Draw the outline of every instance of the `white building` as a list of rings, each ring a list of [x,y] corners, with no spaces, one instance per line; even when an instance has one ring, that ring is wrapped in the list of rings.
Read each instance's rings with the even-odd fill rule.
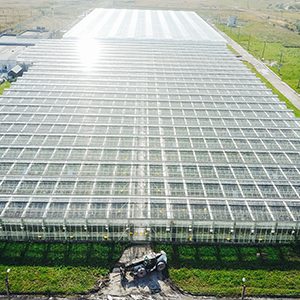
[[[1,72],[5,73],[12,69],[17,63],[17,57],[25,48],[24,46],[8,45],[0,45],[0,74]]]

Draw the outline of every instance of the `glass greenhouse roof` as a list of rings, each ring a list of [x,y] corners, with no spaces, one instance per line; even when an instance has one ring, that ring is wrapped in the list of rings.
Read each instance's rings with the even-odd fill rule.
[[[298,228],[300,218],[300,123],[278,98],[257,79],[227,48],[224,42],[183,41],[113,40],[101,39],[86,41],[74,39],[44,41],[26,51],[18,60],[31,64],[29,71],[6,91],[0,99],[0,223],[29,224],[82,224],[86,226],[133,223],[138,227],[147,228],[154,224],[184,224],[188,227],[197,224],[222,222],[247,226],[262,223],[273,228]]]
[[[155,40],[168,39],[173,40],[224,41],[224,39],[210,26],[194,12],[188,11],[151,10],[123,9],[109,9],[99,8],[94,10],[65,34],[63,38],[104,38],[108,39],[112,38],[125,39],[144,39]]]

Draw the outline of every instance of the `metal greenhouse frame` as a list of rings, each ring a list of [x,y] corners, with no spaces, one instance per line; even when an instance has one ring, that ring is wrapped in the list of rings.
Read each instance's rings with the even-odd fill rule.
[[[184,243],[287,243],[297,240],[300,234],[300,123],[279,99],[227,49],[225,41],[201,19],[190,13],[101,10],[92,14],[107,15],[98,26],[104,29],[93,33],[90,40],[81,37],[90,22],[86,18],[60,40],[45,40],[30,48],[18,58],[20,62],[29,65],[29,69],[0,99],[0,239],[22,240],[127,241],[135,242],[160,241]],[[113,26],[107,26],[117,19]]]

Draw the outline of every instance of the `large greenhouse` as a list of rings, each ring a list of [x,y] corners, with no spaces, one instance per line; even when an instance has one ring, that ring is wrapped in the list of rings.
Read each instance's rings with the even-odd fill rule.
[[[29,70],[0,97],[0,239],[19,240],[130,241],[135,242],[156,241],[202,243],[288,243],[296,240],[300,234],[300,124],[291,111],[237,58],[228,50],[225,40],[193,12],[96,9],[73,28],[60,40],[45,40],[30,48],[18,60],[29,66]]]

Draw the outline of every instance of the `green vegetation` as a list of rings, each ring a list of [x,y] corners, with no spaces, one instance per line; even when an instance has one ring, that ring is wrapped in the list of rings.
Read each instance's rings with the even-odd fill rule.
[[[153,247],[155,251],[166,250],[168,257],[170,278],[181,289],[198,294],[226,296],[239,296],[241,291],[241,280],[244,276],[247,280],[247,295],[258,296],[266,295],[295,296],[300,296],[300,246],[231,246],[227,245],[219,246],[201,245],[203,246],[154,244]],[[111,243],[48,243],[26,242],[0,242],[0,293],[5,293],[4,277],[6,269],[10,267],[11,271],[9,275],[12,293],[32,293],[59,294],[84,293],[93,290],[98,279],[107,274],[121,255],[127,244]]]
[[[299,109],[291,103],[289,99],[288,99],[278,90],[263,76],[257,71],[253,65],[248,62],[244,62],[244,63],[252,72],[256,74],[256,75],[268,88],[272,90],[273,93],[277,95],[280,100],[286,103],[287,108],[293,110],[296,117],[300,117],[300,109]]]
[[[0,84],[0,95],[3,93],[4,89],[11,87],[10,86],[10,82],[6,81],[4,83]]]
[[[272,70],[285,82],[298,92],[300,92],[300,87],[299,83],[300,77],[300,52],[299,35],[298,38],[298,42],[291,38],[287,40],[286,35],[280,39],[277,37],[275,28],[273,32],[268,32],[263,35],[258,33],[256,35],[252,34],[253,30],[250,26],[235,28],[230,28],[224,25],[220,24],[216,26],[250,52],[255,57],[264,61],[269,67]]]
[[[299,246],[274,246],[270,247],[240,246],[185,246],[155,245],[156,250],[164,249],[167,253],[170,267],[169,274],[172,281],[181,289],[195,294],[225,296],[239,296],[241,293],[242,278],[246,277],[247,296],[300,296],[300,250]]]
[[[102,276],[107,275],[124,250],[125,245],[115,244],[84,243],[46,243],[24,242],[0,242],[0,293],[5,293],[5,287],[4,282],[5,272],[8,268],[12,269],[9,275],[12,293],[51,293],[55,294],[60,293],[84,293],[93,289],[97,280]]]
[[[192,293],[207,295],[228,296],[237,296],[241,295],[241,286],[243,277],[247,278],[246,285],[247,296],[299,296],[300,294],[300,272],[298,271],[250,270],[212,270],[190,269],[170,269],[170,276],[175,284],[182,289]]]
[[[58,294],[75,293],[84,293],[92,290],[94,287],[97,280],[108,273],[108,269],[92,267],[54,267],[32,266],[14,266],[14,267],[2,265],[0,267],[0,292],[5,293],[5,273],[7,268],[11,268],[11,272],[9,274],[10,287],[12,293],[30,293],[53,294],[60,293]]]

